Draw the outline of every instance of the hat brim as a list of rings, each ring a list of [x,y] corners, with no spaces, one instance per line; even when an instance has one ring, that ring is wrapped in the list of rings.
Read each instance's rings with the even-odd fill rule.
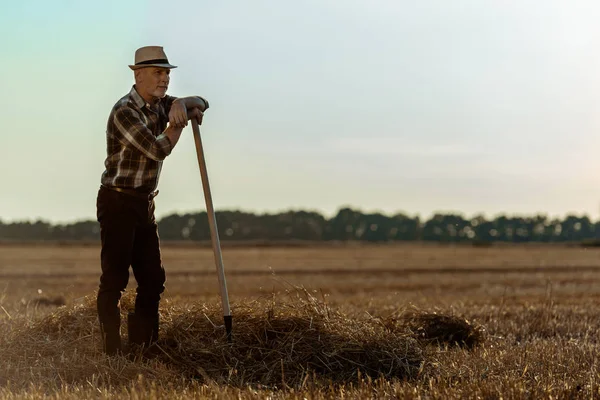
[[[142,69],[140,68],[155,67],[166,68],[171,69],[176,68],[178,67],[170,64],[140,64],[138,65],[129,65],[129,68],[133,70]]]

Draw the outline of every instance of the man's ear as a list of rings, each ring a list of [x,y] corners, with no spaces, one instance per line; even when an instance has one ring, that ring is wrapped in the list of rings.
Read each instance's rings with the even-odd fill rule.
[[[142,71],[139,69],[137,70],[135,70],[134,73],[135,81],[138,82],[141,80],[142,75]]]

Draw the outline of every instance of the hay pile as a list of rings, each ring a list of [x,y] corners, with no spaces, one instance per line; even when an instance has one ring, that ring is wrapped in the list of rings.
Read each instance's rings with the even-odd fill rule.
[[[220,311],[203,306],[184,310],[174,306],[167,315],[170,320],[165,335],[168,339],[165,356],[172,358],[186,373],[224,383],[238,385],[253,383],[296,386],[314,377],[334,382],[356,381],[361,376],[393,378],[410,378],[415,376],[423,361],[423,350],[411,336],[400,333],[391,333],[369,320],[353,320],[340,313],[330,309],[306,292],[302,292],[292,303],[256,302],[236,306],[234,313],[234,338],[230,345],[225,340]]]
[[[417,338],[440,345],[446,343],[463,347],[472,348],[482,343],[485,338],[485,332],[482,327],[474,325],[467,320],[456,316],[445,315],[434,313],[422,313],[409,316],[406,322],[409,328],[415,333]]]
[[[425,312],[418,310],[411,310],[413,311],[404,312],[399,316],[391,316],[381,320],[382,325],[392,332],[402,332],[410,335],[416,338],[421,343],[425,345],[435,345],[442,346],[446,345],[463,347],[471,349],[483,343],[486,338],[486,332],[484,327],[473,323],[463,318],[453,315],[449,315],[436,312]]]
[[[161,306],[161,327],[158,353],[156,357],[132,362],[127,357],[107,358],[101,352],[94,296],[90,296],[84,304],[60,308],[43,319],[14,321],[9,332],[0,336],[1,367],[0,382],[12,382],[18,386],[34,380],[53,382],[57,385],[68,383],[92,383],[96,385],[116,385],[135,381],[140,374],[149,379],[164,383],[192,380],[240,387],[258,384],[271,388],[298,387],[308,383],[326,382],[341,383],[356,382],[365,377],[412,379],[418,374],[426,359],[420,331],[414,332],[410,329],[390,329],[373,318],[350,318],[319,301],[302,288],[291,293],[288,301],[260,300],[232,305],[234,327],[232,343],[226,342],[220,304],[209,305],[174,303],[164,300]],[[122,298],[122,333],[126,344],[126,312],[134,307],[132,290]]]

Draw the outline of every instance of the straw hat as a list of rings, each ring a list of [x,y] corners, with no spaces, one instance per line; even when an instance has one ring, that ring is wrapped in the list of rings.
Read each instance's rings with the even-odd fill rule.
[[[146,67],[150,67],[177,68],[176,66],[170,64],[164,51],[162,46],[146,46],[140,48],[136,50],[135,55],[135,65],[128,65],[133,70]]]

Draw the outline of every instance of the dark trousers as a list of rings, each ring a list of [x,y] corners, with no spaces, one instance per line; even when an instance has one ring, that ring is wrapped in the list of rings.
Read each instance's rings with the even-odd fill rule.
[[[135,313],[143,318],[158,318],[158,313],[160,298],[165,289],[164,285],[166,278],[162,264],[157,225],[154,214],[155,206],[153,197],[142,198],[100,187],[97,198],[97,217],[101,230],[101,273],[97,302],[98,317],[104,334],[118,335],[120,324],[119,300],[129,281],[129,267],[131,266],[137,285],[135,305]]]

